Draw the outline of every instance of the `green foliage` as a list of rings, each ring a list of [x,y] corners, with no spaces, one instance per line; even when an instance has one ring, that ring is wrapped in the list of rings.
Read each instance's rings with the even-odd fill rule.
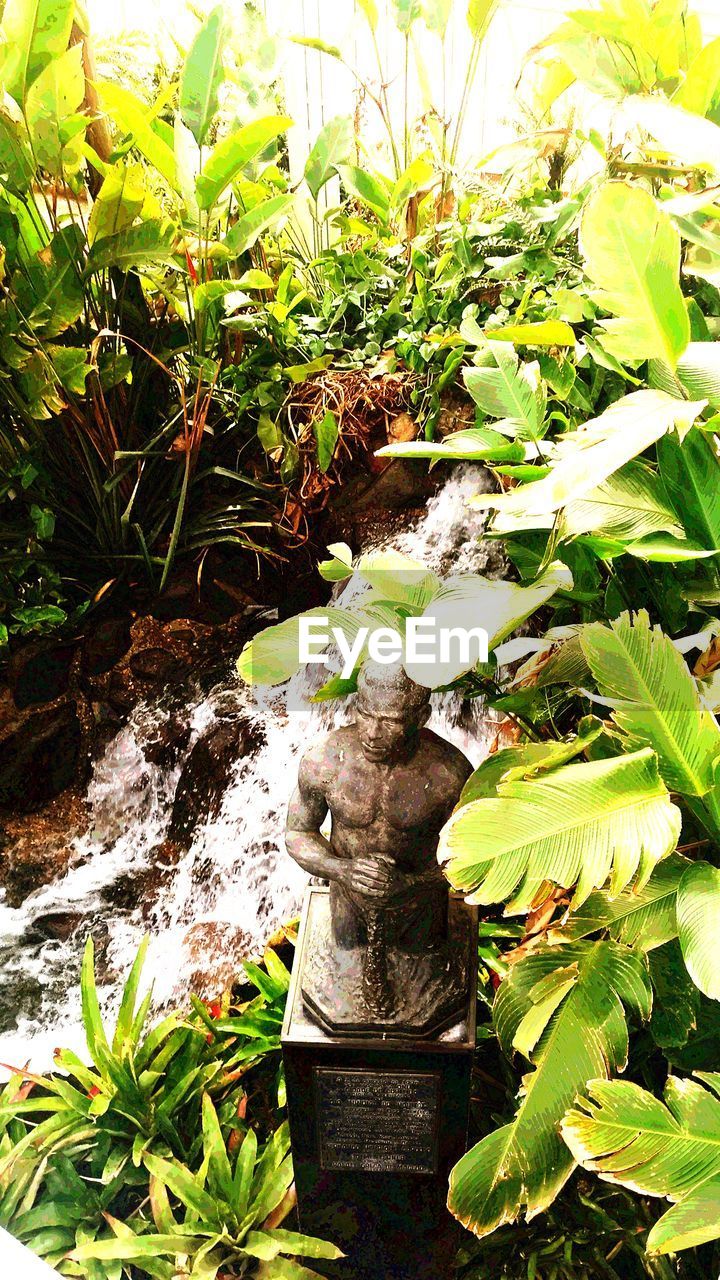
[[[720,1229],[716,1210],[720,1191],[720,1073],[697,1073],[700,1082],[671,1076],[665,1086],[663,1102],[631,1082],[594,1080],[588,1082],[588,1097],[568,1113],[563,1124],[563,1134],[577,1160],[606,1179],[630,1185],[637,1190],[672,1200],[674,1206],[654,1225],[647,1242],[648,1251],[662,1253],[675,1252],[716,1238]]]
[[[187,1257],[198,1275],[233,1267],[236,1275],[260,1275],[263,1261],[277,1257],[335,1258],[341,1256],[334,1246],[279,1227],[290,1209],[289,1189],[293,1178],[286,1122],[270,1130],[264,1117],[281,1110],[282,1078],[278,1063],[279,1033],[290,976],[278,956],[268,950],[264,969],[247,962],[246,977],[259,993],[235,1008],[229,996],[207,1007],[196,999],[190,1017],[172,1013],[155,1026],[147,1026],[152,992],[138,998],[147,940],[143,943],[126,982],[112,1035],[103,1026],[95,983],[92,939],[88,939],[81,975],[83,1016],[90,1066],[69,1051],[57,1050],[55,1073],[40,1078],[19,1071],[0,1094],[0,1222],[65,1275],[111,1280],[143,1274],[170,1280]],[[257,1118],[246,1113],[249,1093],[260,1103]],[[315,1273],[298,1263],[294,1275],[310,1279]]]

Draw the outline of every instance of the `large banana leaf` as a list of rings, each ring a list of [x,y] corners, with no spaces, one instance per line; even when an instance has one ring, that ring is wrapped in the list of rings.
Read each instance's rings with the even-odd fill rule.
[[[523,1078],[520,1105],[513,1121],[487,1136],[460,1161],[451,1174],[449,1207],[466,1227],[482,1237],[517,1217],[524,1207],[528,1220],[551,1204],[571,1173],[575,1163],[558,1130],[563,1116],[589,1079],[623,1070],[627,1062],[628,1040],[625,1009],[646,1020],[651,1012],[651,992],[646,969],[641,957],[611,941],[544,948],[519,962],[498,989],[493,1016],[500,1041],[507,1054],[516,1048],[528,1056],[535,1069]]]
[[[479,495],[470,500],[470,505],[482,508],[491,507],[512,515],[546,515],[582,498],[602,484],[607,478],[674,428],[684,431],[691,426],[704,407],[704,402],[687,402],[672,397],[661,391],[645,389],[635,392],[615,402],[598,417],[589,421],[578,431],[565,434],[557,443],[556,457],[549,475],[530,484],[520,486],[503,495]]]
[[[604,343],[608,351],[622,361],[632,362],[655,358],[661,359],[673,369],[690,341],[690,324],[680,285],[680,236],[668,215],[661,211],[649,192],[624,182],[608,182],[585,205],[581,225],[581,245],[588,275],[600,290],[598,301],[615,318],[604,322]]]
[[[196,181],[196,194],[200,209],[206,210],[212,207],[252,160],[256,158],[292,124],[292,120],[286,116],[273,115],[260,118],[243,126],[222,139],[213,149]]]
[[[483,904],[511,900],[506,911],[527,911],[547,882],[575,889],[573,906],[580,905],[610,877],[610,895],[618,895],[636,876],[638,888],[646,884],[656,863],[674,850],[680,833],[680,815],[658,774],[655,754],[647,749],[631,755],[571,765],[530,781],[500,782],[496,796],[473,801],[455,812],[441,833],[438,855],[453,886],[470,894],[469,901]]]
[[[217,6],[210,14],[197,34],[189,51],[181,74],[179,92],[179,104],[182,120],[191,131],[199,147],[206,142],[209,130],[218,108],[218,92],[224,78],[222,56],[225,33],[224,14],[222,6]]]
[[[660,947],[677,936],[677,891],[683,875],[692,863],[677,852],[658,864],[645,886],[639,890],[633,887],[611,900],[604,892],[593,893],[579,909],[571,914],[565,924],[552,930],[550,936],[552,941],[574,941],[606,928],[616,941],[647,951]]]
[[[684,536],[683,527],[668,500],[658,475],[642,462],[632,461],[609,477],[598,487],[565,508],[563,532],[571,536],[594,533],[624,541],[634,541],[665,531],[679,538]]]
[[[0,84],[20,106],[24,104],[26,92],[37,76],[49,65],[53,58],[60,57],[67,49],[72,27],[75,5],[74,0],[6,0],[3,11],[0,33],[3,42],[0,57]]]
[[[674,435],[667,435],[657,442],[657,454],[662,480],[674,509],[688,536],[698,541],[700,545],[709,549],[720,549],[720,465],[710,440],[701,431],[693,430],[681,442]]]
[[[655,1224],[647,1239],[648,1252],[667,1253],[698,1245],[720,1236],[720,1072],[697,1073],[698,1080],[669,1078],[665,1088],[664,1103],[634,1083],[599,1079],[588,1086],[588,1097],[567,1113],[561,1130],[578,1163],[599,1173],[604,1180],[625,1185],[640,1193],[665,1197],[676,1204]]]
[[[490,342],[481,359],[481,364],[465,370],[464,379],[467,390],[485,414],[503,420],[504,432],[522,439],[532,440],[541,437],[545,432],[546,391],[536,362],[521,364],[515,351],[501,342]]]
[[[572,574],[561,561],[555,561],[531,584],[524,586],[509,581],[487,579],[477,575],[461,575],[446,580],[423,610],[422,617],[434,623],[438,635],[443,629],[449,633],[456,629],[469,632],[476,628],[484,628],[488,647],[491,651],[559,590],[572,588]],[[445,660],[428,663],[405,661],[405,669],[414,682],[429,688],[439,688],[450,684],[477,664],[477,656],[464,652],[457,646]]]
[[[679,939],[687,969],[698,988],[709,998],[720,1000],[720,969],[717,951],[720,934],[720,870],[705,862],[692,864],[686,871],[678,888],[677,911]]]
[[[701,702],[697,688],[682,656],[669,638],[658,628],[651,627],[647,611],[641,610],[633,617],[625,613],[608,625],[594,623],[581,632],[581,645],[600,693],[613,707],[613,719],[625,735],[632,751],[649,745],[657,754],[659,771],[668,788],[693,796],[703,796],[714,786],[716,762],[720,756],[720,730],[713,716]]]

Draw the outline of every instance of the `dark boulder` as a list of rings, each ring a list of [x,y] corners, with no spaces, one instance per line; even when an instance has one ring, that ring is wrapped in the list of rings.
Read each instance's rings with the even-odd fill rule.
[[[84,675],[91,677],[101,675],[108,671],[125,656],[131,645],[130,617],[110,617],[99,620],[89,631],[84,640],[82,654],[82,670]]]
[[[69,701],[28,715],[7,726],[0,736],[0,807],[29,813],[57,795],[77,779],[81,765],[83,733],[75,701]]]
[[[263,744],[264,736],[260,727],[241,717],[229,717],[215,722],[193,746],[183,766],[177,786],[168,838],[185,848],[189,847],[195,827],[217,816],[234,767],[238,760],[254,753]]]
[[[11,656],[8,671],[8,680],[16,708],[21,709],[56,700],[68,691],[71,668],[76,646],[72,643],[55,643],[44,640],[29,642]]]

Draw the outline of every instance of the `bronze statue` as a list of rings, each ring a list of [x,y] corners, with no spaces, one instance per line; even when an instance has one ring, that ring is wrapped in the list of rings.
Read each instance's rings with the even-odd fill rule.
[[[302,987],[304,1003],[318,1022],[340,1034],[369,1029],[408,1035],[428,1035],[449,1023],[467,995],[467,950],[453,937],[448,886],[436,859],[439,832],[451,813],[473,766],[459,750],[424,727],[430,712],[428,691],[413,683],[401,667],[367,662],[359,674],[354,724],[334,731],[307,751],[300,764],[298,785],[289,806],[286,837],[288,851],[307,872],[330,882],[329,918],[311,919],[307,966]],[[319,832],[329,810],[332,825],[329,840]]]

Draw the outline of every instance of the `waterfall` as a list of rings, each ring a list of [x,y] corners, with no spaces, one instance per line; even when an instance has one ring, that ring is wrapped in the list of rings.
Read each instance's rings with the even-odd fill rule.
[[[46,1069],[58,1044],[84,1053],[78,975],[85,938],[92,931],[101,954],[100,998],[109,1016],[115,1011],[122,980],[145,932],[152,936],[144,976],[153,982],[156,1008],[186,1000],[190,989],[207,998],[221,989],[239,969],[241,957],[260,952],[267,937],[299,909],[306,877],[285,852],[283,838],[285,811],[301,754],[313,738],[348,718],[348,704],[309,704],[306,698],[318,681],[317,669],[294,678],[291,693],[271,691],[257,697],[230,670],[208,691],[189,685],[186,700],[178,714],[177,695],[139,706],[96,763],[87,796],[91,816],[87,832],[75,839],[73,856],[64,877],[40,888],[15,910],[0,900],[0,976],[5,992],[23,991],[26,997],[16,1026],[0,1035],[0,1062]],[[491,547],[482,541],[484,517],[469,514],[465,500],[485,484],[485,474],[476,467],[457,469],[429,502],[426,513],[387,544],[440,572],[465,570],[493,574]],[[190,848],[169,864],[166,841],[180,771],[192,748],[220,719],[240,718],[260,745],[235,763],[217,817],[194,830]],[[494,730],[493,717],[479,703],[465,704],[451,695],[436,695],[430,726],[461,748],[475,765],[483,758]],[[180,714],[186,731],[181,752],[171,765],[154,763],[146,754],[163,724]],[[80,917],[69,937],[47,939],[37,927],[42,918],[57,913]],[[117,885],[128,880],[147,885],[142,902],[125,909],[117,899]]]

